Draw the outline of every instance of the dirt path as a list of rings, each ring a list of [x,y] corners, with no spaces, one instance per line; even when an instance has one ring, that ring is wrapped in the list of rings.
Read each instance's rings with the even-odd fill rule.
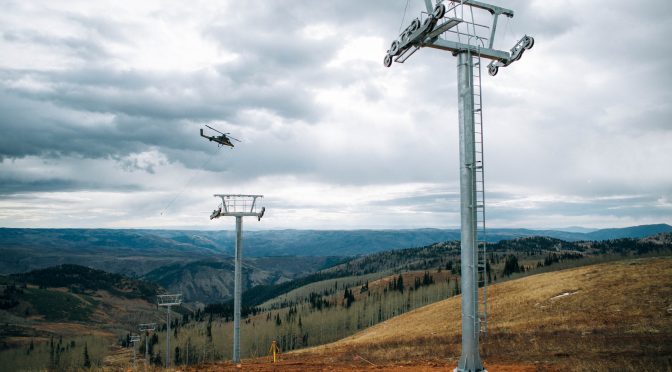
[[[180,369],[186,371],[208,371],[212,372],[227,371],[358,371],[390,371],[394,372],[413,371],[451,371],[457,366],[455,361],[412,361],[390,364],[378,365],[358,355],[352,355],[338,354],[326,355],[307,353],[296,354],[291,353],[283,355],[277,363],[273,364],[270,358],[260,358],[244,360],[241,366],[237,367],[230,362],[222,362],[205,366],[191,367],[187,369]],[[485,367],[490,371],[505,372],[513,372],[559,371],[563,369],[547,364],[501,363],[486,363]]]

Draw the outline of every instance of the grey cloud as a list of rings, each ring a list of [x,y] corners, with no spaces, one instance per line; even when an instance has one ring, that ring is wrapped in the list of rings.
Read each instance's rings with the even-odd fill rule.
[[[58,48],[69,55],[78,57],[84,60],[101,60],[108,55],[104,48],[101,47],[98,41],[85,38],[67,37],[52,37],[41,33],[33,32],[10,32],[3,32],[2,36],[4,40],[12,43],[25,44],[39,44],[53,48]]]
[[[39,192],[71,192],[88,190],[103,191],[138,191],[144,189],[140,186],[131,184],[119,185],[110,185],[94,181],[85,181],[59,178],[27,179],[22,179],[2,177],[0,180],[0,196],[4,197],[17,194],[25,194]]]
[[[411,211],[429,213],[429,212],[440,213],[459,213],[460,209],[460,198],[459,194],[453,193],[441,193],[437,194],[411,196],[385,200],[377,201],[368,204],[374,207],[378,206],[389,207],[401,207]]]
[[[612,217],[621,217],[626,216],[637,219],[646,219],[664,221],[668,221],[672,212],[672,207],[659,207],[657,197],[647,196],[640,196],[631,198],[595,199],[578,202],[536,202],[534,207],[497,206],[487,208],[487,215],[494,220],[504,220],[508,219],[515,220],[527,218],[537,218],[541,221],[551,215],[565,216],[570,222],[573,217],[587,216]]]

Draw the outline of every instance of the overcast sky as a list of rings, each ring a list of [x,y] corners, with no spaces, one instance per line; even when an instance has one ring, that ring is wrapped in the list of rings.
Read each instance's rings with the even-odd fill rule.
[[[382,60],[391,41],[423,8],[422,0],[411,0],[404,18],[406,0],[270,1],[74,1],[0,0],[0,227],[233,228],[233,219],[208,220],[209,213],[218,205],[214,193],[263,193],[267,214],[261,222],[246,219],[246,229],[305,228],[335,229],[443,227],[459,227],[459,187],[456,59],[448,52],[423,48],[405,63],[383,68]],[[483,77],[487,214],[489,226],[543,228],[578,226],[597,228],[672,222],[672,42],[672,2],[665,0],[623,1],[591,0],[501,0],[492,2],[516,11],[515,18],[500,20],[495,48],[508,51],[524,33],[536,37],[535,47],[495,77]],[[234,149],[220,148],[197,135],[205,122],[242,140]]]

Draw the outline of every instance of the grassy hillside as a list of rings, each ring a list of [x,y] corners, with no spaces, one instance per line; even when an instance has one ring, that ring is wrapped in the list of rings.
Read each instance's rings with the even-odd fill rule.
[[[20,306],[16,309],[19,314],[23,313],[28,316],[39,317],[48,321],[85,321],[89,320],[98,302],[87,296],[78,296],[65,292],[34,288],[25,288],[21,297],[26,306]]]
[[[158,285],[102,271],[75,265],[62,265],[55,267],[7,276],[0,276],[0,370],[45,370],[73,370],[84,366],[83,354],[86,348],[92,366],[101,366],[110,346],[130,331],[136,330],[139,323],[160,321],[166,315],[154,306],[155,295],[164,291]]]
[[[489,288],[489,329],[484,341],[482,353],[487,363],[496,364],[519,363],[559,370],[669,370],[672,351],[672,257],[627,260],[531,276],[495,285]],[[358,355],[377,365],[405,365],[429,362],[446,367],[455,366],[460,353],[460,297],[455,297],[407,313],[362,331],[353,336],[325,346],[295,352],[285,358],[296,360],[319,360],[327,355],[338,356],[334,363]]]

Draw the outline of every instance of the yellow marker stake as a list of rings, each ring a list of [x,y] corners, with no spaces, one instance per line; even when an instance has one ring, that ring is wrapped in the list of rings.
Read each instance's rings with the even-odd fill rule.
[[[280,351],[280,349],[278,346],[276,341],[274,339],[269,350],[273,355],[273,363],[276,363],[277,359],[277,355]]]

